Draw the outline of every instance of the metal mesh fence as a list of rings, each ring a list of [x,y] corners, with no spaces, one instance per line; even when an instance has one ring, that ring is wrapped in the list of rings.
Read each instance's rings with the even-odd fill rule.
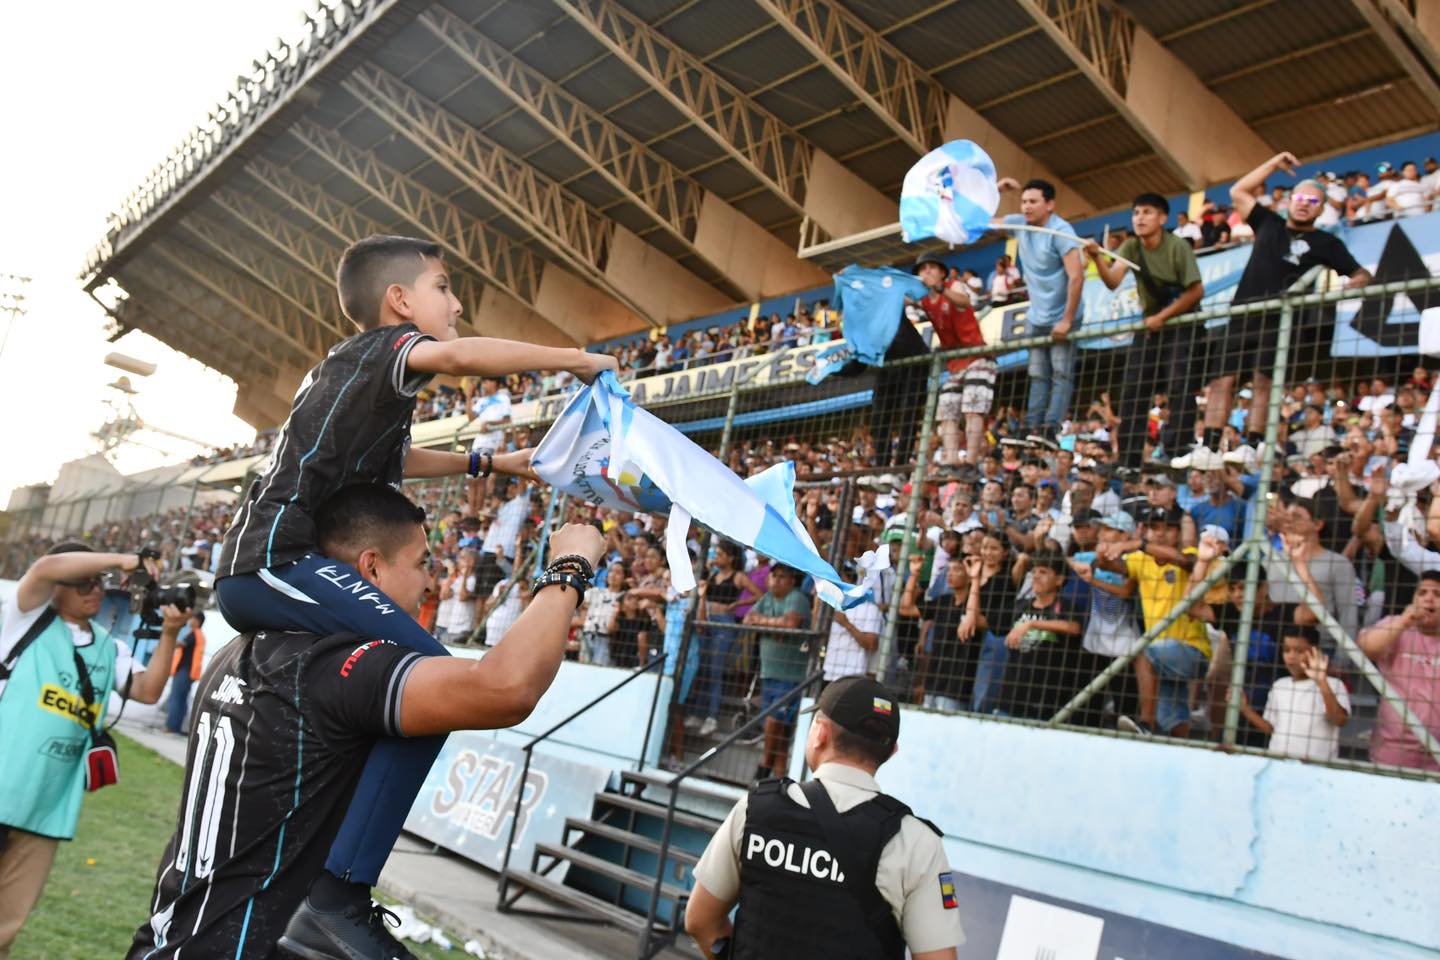
[[[1408,776],[1436,777],[1440,751],[1440,508],[1431,446],[1440,394],[1391,315],[1403,299],[1423,311],[1440,284],[1425,277],[1351,292],[1312,272],[1289,293],[1256,303],[1200,309],[1158,324],[1134,321],[1134,304],[1113,303],[1062,339],[1028,324],[1025,303],[984,308],[974,319],[990,347],[945,349],[928,323],[905,323],[883,368],[854,365],[814,385],[804,379],[824,345],[799,336],[644,372],[630,381],[646,406],[746,477],[785,459],[795,464],[797,513],[820,552],[850,579],[871,579],[873,600],[839,615],[814,600],[812,585],[747,549],[691,530],[700,591],[686,598],[672,591],[657,517],[612,513],[512,481],[429,480],[406,486],[432,519],[435,584],[420,617],[450,643],[494,644],[523,609],[545,533],[566,520],[600,523],[610,551],[575,625],[569,656],[599,666],[630,668],[663,649],[676,691],[663,727],[667,763],[694,758],[820,666],[827,681],[855,672],[877,675],[908,707],[1282,756]],[[175,480],[170,491],[126,489],[11,516],[5,574],[14,577],[45,540],[78,533],[117,548],[159,531],[176,566],[203,564],[250,466]],[[741,783],[786,765],[794,716],[782,715],[712,772]],[[455,415],[415,427],[417,444],[465,449],[481,431],[477,422]],[[562,404],[545,400],[519,406],[504,443],[537,441]],[[1362,356],[1346,338],[1390,343],[1387,355]]]

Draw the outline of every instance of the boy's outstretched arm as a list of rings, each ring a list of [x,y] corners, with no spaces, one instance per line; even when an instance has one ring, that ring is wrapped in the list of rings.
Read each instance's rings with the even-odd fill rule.
[[[618,364],[613,356],[584,351],[578,348],[549,347],[504,339],[484,337],[462,337],[448,341],[426,341],[416,344],[407,356],[407,369],[412,372],[458,376],[501,376],[535,370],[565,370],[588,384],[603,371],[618,371]]]
[[[404,476],[409,479],[437,478],[463,474],[469,472],[470,454],[411,448],[405,457]],[[492,472],[496,474],[517,476],[532,480],[539,481],[530,464],[533,447],[521,450],[494,454]]]

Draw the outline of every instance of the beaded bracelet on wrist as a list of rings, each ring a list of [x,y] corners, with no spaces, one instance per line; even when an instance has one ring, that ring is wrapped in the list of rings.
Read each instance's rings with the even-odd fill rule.
[[[553,559],[547,567],[547,570],[563,566],[577,566],[583,579],[587,581],[592,581],[594,577],[594,567],[584,556],[573,554],[561,556]]]
[[[536,577],[532,583],[531,591],[532,597],[536,595],[545,587],[552,586],[571,587],[577,592],[576,604],[577,608],[583,603],[586,589],[584,582],[574,575],[566,573],[547,573]]]

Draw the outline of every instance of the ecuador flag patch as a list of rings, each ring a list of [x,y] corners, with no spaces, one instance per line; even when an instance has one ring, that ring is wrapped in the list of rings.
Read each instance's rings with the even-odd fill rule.
[[[949,872],[939,873],[939,883],[943,909],[956,909],[958,905],[956,895],[953,873]]]

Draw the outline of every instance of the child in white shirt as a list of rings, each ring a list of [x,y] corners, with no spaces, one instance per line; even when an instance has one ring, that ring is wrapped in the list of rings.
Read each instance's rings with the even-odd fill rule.
[[[1269,751],[1280,755],[1310,760],[1333,760],[1338,758],[1340,729],[1349,721],[1351,709],[1347,691],[1341,682],[1327,675],[1328,659],[1318,648],[1318,634],[1314,627],[1289,626],[1283,634],[1283,660],[1291,676],[1275,680],[1261,716],[1242,698],[1242,711],[1248,722],[1270,737]]]

